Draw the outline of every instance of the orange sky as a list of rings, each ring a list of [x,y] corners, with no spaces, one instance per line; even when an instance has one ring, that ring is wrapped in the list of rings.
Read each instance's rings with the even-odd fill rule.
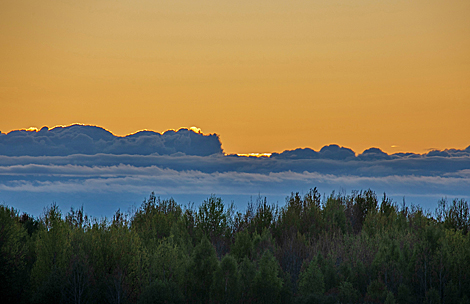
[[[388,152],[409,151],[421,153],[432,148],[466,148],[470,143],[470,0],[367,1],[303,0],[298,1],[262,0],[258,1],[186,0],[159,1],[151,0],[1,0],[0,5],[0,130],[5,133],[13,129],[80,123],[100,125],[121,136],[144,128],[159,131],[197,126],[207,133],[219,133],[226,153],[272,152],[303,147],[318,149],[327,144],[337,143],[359,152],[374,145]]]

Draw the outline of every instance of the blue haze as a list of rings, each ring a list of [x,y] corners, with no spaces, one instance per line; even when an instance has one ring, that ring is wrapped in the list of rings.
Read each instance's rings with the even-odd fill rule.
[[[84,206],[86,212],[94,216],[111,216],[119,208],[123,212],[136,207],[152,192],[163,198],[173,197],[181,204],[193,203],[197,205],[212,194],[219,196],[227,203],[233,202],[242,211],[249,201],[261,195],[267,197],[268,202],[283,205],[291,192],[305,193],[311,188],[315,187],[328,196],[333,190],[347,194],[354,190],[372,189],[380,196],[384,191],[400,205],[404,198],[408,205],[412,203],[421,205],[425,209],[433,211],[440,197],[470,199],[470,147],[461,150],[451,149],[423,154],[406,153],[388,154],[377,148],[370,148],[359,154],[348,148],[333,145],[325,146],[319,152],[306,148],[275,153],[270,157],[257,158],[223,154],[219,138],[216,134],[206,135],[185,129],[160,133],[148,131],[139,132],[125,137],[119,137],[99,127],[91,126],[73,125],[68,127],[44,128],[39,131],[14,131],[7,134],[0,133],[0,202],[37,216],[46,205],[56,202],[65,213],[71,206],[76,207]]]

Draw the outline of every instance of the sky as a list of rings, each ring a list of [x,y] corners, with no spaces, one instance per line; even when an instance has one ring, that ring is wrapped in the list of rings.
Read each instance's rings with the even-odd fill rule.
[[[380,195],[384,191],[397,202],[404,200],[432,209],[441,197],[470,199],[470,123],[470,0],[373,1],[369,0],[262,0],[258,1],[186,0],[159,1],[149,0],[1,0],[0,8],[0,202],[36,215],[52,201],[65,209],[82,206],[93,215],[109,215],[118,208],[124,209],[137,205],[153,191],[163,197],[173,197],[180,203],[199,203],[212,194],[221,196],[225,202],[233,201],[242,209],[253,197],[266,196],[270,202],[282,204],[291,192],[306,193],[311,187],[318,187],[321,193],[358,191],[370,188]],[[257,158],[235,156],[250,153],[265,153],[273,156]]]
[[[1,0],[0,6],[0,130],[4,133],[18,129],[79,123],[101,126],[121,136],[145,129],[161,132],[182,127],[198,126],[206,133],[218,133],[225,153],[269,153],[306,147],[316,150],[333,143],[350,148],[359,153],[371,147],[377,147],[390,154],[398,152],[425,153],[433,149],[465,149],[470,143],[470,18],[470,2],[466,0],[367,1],[306,0],[292,1],[270,0],[251,1],[202,0],[198,1],[102,0]]]

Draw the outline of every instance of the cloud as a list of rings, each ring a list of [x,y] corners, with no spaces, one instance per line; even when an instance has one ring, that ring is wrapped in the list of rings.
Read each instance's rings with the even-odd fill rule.
[[[442,151],[438,150],[433,150],[427,153],[425,156],[430,157],[438,156],[441,157],[455,157],[470,156],[470,150],[468,146],[465,150],[453,149],[447,149]]]
[[[287,150],[281,153],[272,153],[271,156],[272,158],[283,159],[316,159],[319,157],[319,153],[309,148],[297,148],[299,149],[291,150]]]
[[[79,154],[86,155],[106,154],[115,155],[189,155],[196,156],[223,155],[220,139],[217,134],[204,135],[199,128],[193,127],[187,129],[169,130],[161,134],[157,132],[146,130],[122,137],[116,136],[109,131],[97,126],[75,124],[68,126],[60,126],[49,129],[45,126],[41,129],[15,130],[6,134],[0,133],[0,155],[9,156],[67,156]],[[272,154],[270,158],[280,160],[312,160],[317,159],[343,161],[368,161],[419,158],[432,158],[436,157],[445,158],[470,157],[470,146],[463,150],[453,149],[447,149],[442,151],[434,150],[426,154],[402,153],[388,154],[377,148],[370,148],[357,155],[352,149],[333,144],[322,147],[318,152],[308,148],[300,148]]]
[[[213,154],[222,154],[221,142],[216,134],[204,135],[200,130],[192,129],[181,129],[177,131],[170,130],[162,134],[151,131],[143,131],[123,137],[119,137],[100,127],[85,125],[72,125],[64,127],[56,127],[49,130],[46,126],[38,131],[18,130],[0,135],[0,155],[17,156],[25,155],[34,156],[63,156],[77,154],[93,155],[98,153],[117,154],[131,154],[148,155],[153,154],[168,155],[180,152],[189,155],[207,156]]]
[[[470,168],[470,156],[447,157],[435,156],[405,157],[385,156],[379,152],[361,154],[357,157],[346,159],[313,158],[301,159],[294,158],[264,157],[259,158],[253,157],[226,156],[219,154],[207,156],[187,155],[183,154],[161,155],[99,154],[92,155],[78,154],[63,156],[0,156],[0,168],[4,166],[27,165],[71,165],[95,167],[117,166],[121,164],[137,167],[143,167],[156,166],[162,168],[167,168],[179,171],[188,170],[193,170],[207,173],[232,171],[236,172],[259,173],[281,172],[285,171],[300,172],[316,172],[324,174],[370,176],[407,175],[440,176],[451,174]],[[36,166],[34,170],[39,170]]]
[[[324,146],[319,152],[323,159],[324,158],[339,160],[345,160],[350,159],[355,157],[355,153],[351,149],[343,147],[341,147],[337,145],[331,145],[327,146]]]
[[[295,187],[296,184],[336,184],[351,187],[365,187],[369,184],[397,185],[402,184],[402,188],[412,188],[419,185],[423,186],[430,185],[448,187],[455,189],[464,186],[468,188],[470,184],[470,177],[467,170],[462,171],[459,176],[422,176],[410,175],[402,176],[394,175],[379,177],[325,174],[314,172],[296,172],[290,171],[263,173],[230,172],[217,172],[207,173],[195,170],[185,170],[181,171],[154,166],[144,167],[138,167],[122,164],[117,166],[97,167],[70,165],[23,165],[0,167],[1,185],[3,190],[34,191],[78,191],[120,191],[133,189],[137,186],[148,185],[155,187],[172,188],[177,193],[187,193],[183,191],[203,193],[208,189],[214,188],[225,189],[222,193],[234,193],[242,189],[253,189],[259,191],[258,186],[276,189],[282,184],[289,184]],[[59,185],[69,185],[66,187],[55,187]]]
[[[366,150],[361,154],[357,157],[362,160],[369,160],[367,161],[376,160],[387,160],[393,158],[378,148],[370,148]]]
[[[305,192],[316,186],[324,193],[342,189],[347,191],[371,188],[379,194],[383,192],[399,201],[404,196],[431,208],[441,196],[470,198],[470,146],[464,150],[450,149],[423,154],[405,153],[388,154],[377,148],[370,148],[357,155],[351,149],[330,144],[317,151],[307,148],[302,148],[273,154],[269,157],[242,157],[235,155],[223,155],[218,135],[205,135],[198,130],[182,129],[161,134],[151,131],[142,131],[123,137],[119,137],[102,128],[90,126],[74,125],[69,127],[43,128],[38,131],[14,131],[7,134],[0,134],[0,201],[13,203],[27,208],[45,201],[49,203],[53,200],[77,205],[92,200],[100,200],[93,207],[96,213],[112,212],[114,207],[120,204],[139,201],[154,190],[158,195],[184,198],[203,197],[213,193],[245,203],[248,197],[260,194],[282,204],[286,196],[293,191]]]
[[[315,151],[309,148],[300,148],[293,150],[288,150],[281,153],[272,153],[271,157],[279,159],[325,159],[344,160],[351,159],[355,157],[355,152],[348,148],[342,147],[335,144],[325,146],[318,152]]]
[[[59,194],[68,196],[66,202],[74,201],[73,197],[77,195],[102,195],[102,203],[107,205],[120,202],[115,198],[108,201],[107,195],[121,194],[126,195],[132,194],[139,200],[153,191],[158,195],[177,197],[183,195],[191,195],[208,196],[212,193],[222,196],[234,196],[238,195],[253,196],[261,194],[281,203],[290,192],[305,192],[316,186],[324,193],[329,194],[333,190],[351,191],[371,188],[379,194],[385,192],[397,201],[405,197],[430,208],[442,197],[453,197],[470,198],[470,176],[423,176],[409,175],[403,176],[393,175],[377,177],[369,176],[323,174],[316,172],[296,172],[290,171],[263,173],[230,172],[217,172],[207,173],[195,170],[185,170],[181,171],[154,166],[140,167],[125,165],[102,167],[94,167],[70,165],[27,165],[4,167],[0,168],[0,199],[4,199],[6,194],[17,199],[29,193],[46,194],[51,198]],[[245,201],[236,201],[239,208],[243,208]],[[75,205],[80,203],[75,200]]]

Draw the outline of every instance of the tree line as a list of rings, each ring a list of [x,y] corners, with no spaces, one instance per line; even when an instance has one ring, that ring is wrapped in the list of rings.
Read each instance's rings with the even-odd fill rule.
[[[134,212],[126,214],[118,210],[111,219],[98,219],[87,216],[82,208],[72,209],[64,215],[55,203],[46,208],[43,214],[37,218],[0,204],[0,295],[4,303],[304,303],[470,303],[470,217],[467,200],[459,199],[449,201],[442,198],[433,214],[417,206],[395,203],[385,195],[380,198],[371,190],[321,195],[315,187],[304,196],[292,192],[282,208],[260,197],[249,203],[244,212],[237,211],[232,204],[225,205],[220,197],[211,196],[198,207],[180,205],[172,199],[161,199],[152,193]]]

